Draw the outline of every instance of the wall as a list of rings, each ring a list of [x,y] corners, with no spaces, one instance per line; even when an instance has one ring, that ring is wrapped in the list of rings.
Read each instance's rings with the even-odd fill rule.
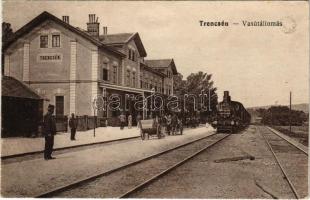
[[[23,59],[20,58],[23,58],[23,46],[21,45],[17,46],[16,45],[15,51],[13,51],[11,55],[9,57],[9,62],[10,66],[9,69],[9,73],[7,74],[6,75],[14,77],[19,80],[22,81],[23,75]]]
[[[136,74],[136,79],[135,88],[140,88],[140,62],[142,62],[142,58],[141,58],[136,45],[134,41],[135,40],[131,40],[127,45],[124,45],[123,49],[124,53],[128,56],[124,59],[124,64],[123,62],[124,68],[123,68],[125,71],[124,75],[125,81],[124,79],[125,87],[126,85],[127,87],[126,80],[127,74],[126,76],[128,66],[131,72],[131,76],[130,74],[131,82],[132,80],[132,73],[135,68],[136,71],[135,76]],[[129,60],[128,53],[130,48],[135,50],[136,58],[137,58],[135,61]],[[131,83],[130,87],[132,87],[132,83]]]
[[[71,41],[77,41],[76,50],[76,75],[75,79],[77,83],[76,86],[76,112],[80,115],[93,115],[91,104],[91,94],[89,93],[91,90],[91,54],[97,47],[87,40],[57,24],[50,21],[46,21],[41,24],[11,45],[6,53],[10,53],[10,60],[11,60],[9,68],[10,70],[9,75],[23,81],[24,43],[29,44],[29,86],[35,90],[41,95],[48,99],[44,104],[44,113],[46,113],[48,104],[55,104],[55,96],[60,95],[64,96],[64,114],[69,116],[70,96],[70,90],[69,86],[70,74],[71,50]],[[40,48],[40,34],[45,34],[49,35],[49,43],[48,48]],[[39,55],[56,55],[61,55],[61,60],[43,61],[39,59]],[[52,47],[52,33],[60,33],[60,47]]]
[[[107,82],[112,84],[112,72],[114,64],[118,69],[117,85],[122,85],[122,67],[121,58],[111,54],[112,53],[105,51],[107,50],[100,49],[99,52],[99,57],[98,72],[98,76],[99,80],[102,80],[102,70],[105,62],[106,63],[108,64],[109,72],[109,79]]]

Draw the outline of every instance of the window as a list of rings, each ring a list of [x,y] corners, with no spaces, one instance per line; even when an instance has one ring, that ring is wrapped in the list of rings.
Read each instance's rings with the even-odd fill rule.
[[[143,88],[143,78],[142,73],[141,71],[140,80],[140,88]]]
[[[108,66],[107,65],[109,64],[105,63],[104,63],[102,67],[102,80],[108,81],[108,68],[107,70]]]
[[[136,60],[135,57],[135,50],[129,49],[128,56],[129,60],[135,61]]]
[[[48,35],[41,35],[40,38],[40,48],[48,48]]]
[[[134,71],[132,74],[132,83],[133,81],[132,86],[132,87],[136,87],[136,74]]]
[[[112,79],[112,83],[117,84],[117,66],[113,66],[113,72]]]
[[[171,78],[171,72],[169,70],[167,73],[168,78]]]
[[[131,49],[129,49],[128,53],[128,57],[130,61],[131,59]]]
[[[64,114],[64,96],[56,96],[55,101],[56,101],[55,106],[56,104],[56,116],[63,116]]]
[[[127,86],[130,86],[130,70],[127,70]]]
[[[145,81],[144,88],[147,89],[148,89],[148,79],[145,79]]]
[[[52,35],[52,47],[60,47],[60,35]]]
[[[103,74],[102,72],[102,80],[103,80],[107,81],[108,79],[108,70],[104,68],[102,70]]]
[[[132,60],[135,61],[135,51],[132,51]]]

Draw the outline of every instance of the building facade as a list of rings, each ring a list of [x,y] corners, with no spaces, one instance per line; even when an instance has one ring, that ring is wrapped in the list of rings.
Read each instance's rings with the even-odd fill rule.
[[[107,34],[107,28],[103,27],[103,33],[101,36],[99,29],[100,25],[94,14],[89,15],[89,19],[87,23],[87,31],[70,25],[68,16],[63,16],[62,20],[47,12],[44,12],[19,29],[14,35],[4,48],[4,73],[6,76],[13,77],[27,85],[45,99],[42,110],[46,111],[48,103],[56,106],[56,116],[67,116],[73,113],[79,116],[85,115],[103,117],[108,119],[117,117],[121,111],[125,111],[123,107],[118,111],[110,111],[106,106],[101,109],[94,109],[94,99],[101,95],[106,101],[114,94],[118,94],[124,103],[126,94],[140,95],[144,96],[150,94],[154,91],[162,94],[169,95],[173,95],[173,74],[177,73],[173,59],[165,60],[154,60],[144,61],[147,54],[140,37],[138,33]],[[132,105],[129,110],[134,116]],[[148,115],[144,112],[140,114]]]

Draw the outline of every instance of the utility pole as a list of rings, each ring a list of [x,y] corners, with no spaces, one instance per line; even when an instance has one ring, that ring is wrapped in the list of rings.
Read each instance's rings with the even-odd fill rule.
[[[289,112],[289,128],[291,134],[291,92],[290,90],[289,103],[290,101]]]
[[[95,98],[92,105],[93,105],[94,116],[92,117],[94,117],[93,124],[93,135],[95,138],[96,134],[95,132],[96,126],[96,115],[95,117],[96,113],[97,106],[96,102],[96,99]]]

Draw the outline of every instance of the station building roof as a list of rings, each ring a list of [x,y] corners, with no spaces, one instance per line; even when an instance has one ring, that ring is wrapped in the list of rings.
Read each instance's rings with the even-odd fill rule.
[[[4,50],[10,46],[13,43],[24,35],[31,31],[34,28],[47,20],[50,20],[62,26],[75,33],[79,35],[101,48],[103,48],[111,52],[120,56],[125,57],[126,55],[109,46],[107,46],[98,39],[94,37],[93,37],[89,34],[81,29],[73,26],[68,23],[67,23],[53,15],[48,12],[44,11],[39,15],[26,24],[14,33],[12,36],[6,43],[3,47]]]
[[[155,60],[145,60],[145,63],[149,66],[155,69],[161,69],[168,68],[170,65],[172,68],[173,74],[176,75],[178,73],[173,59],[157,59]]]
[[[124,33],[112,34],[100,35],[99,38],[101,42],[108,46],[115,46],[122,45],[126,44],[132,40],[136,43],[140,56],[145,57],[147,56],[147,54],[142,42],[142,41],[138,33],[137,32],[135,33]]]

